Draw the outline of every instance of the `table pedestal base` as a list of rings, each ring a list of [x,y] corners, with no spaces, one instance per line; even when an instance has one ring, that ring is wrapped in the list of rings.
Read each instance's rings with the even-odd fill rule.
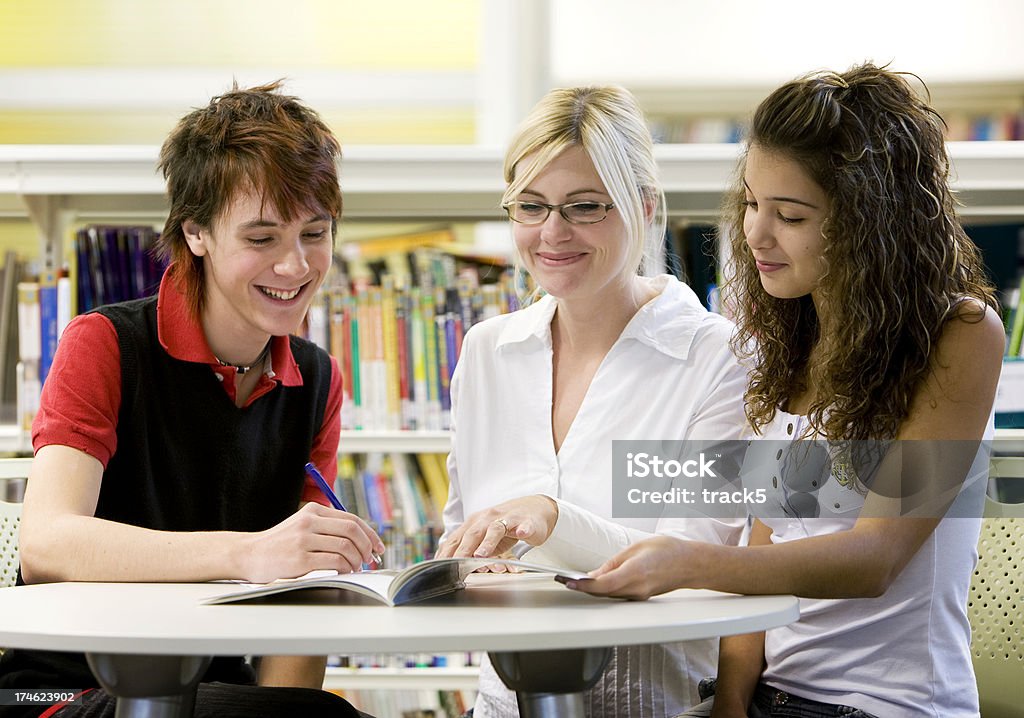
[[[198,683],[211,661],[211,657],[181,656],[150,656],[126,654],[90,654],[85,655],[89,665],[101,686],[111,695],[117,698],[116,718],[177,718],[192,715]]]
[[[521,718],[546,718],[556,716],[560,718],[584,718],[583,692],[593,686],[601,676],[611,656],[611,648],[604,647],[586,649],[506,652],[492,652],[488,654],[495,670],[506,686],[516,692]]]

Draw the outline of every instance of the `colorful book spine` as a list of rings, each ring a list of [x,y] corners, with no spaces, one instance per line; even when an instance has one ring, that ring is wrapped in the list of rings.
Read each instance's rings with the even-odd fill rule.
[[[375,472],[367,468],[360,472],[361,481],[366,499],[367,509],[366,517],[374,524],[378,527],[382,526],[385,522],[382,505],[379,496]]]
[[[381,349],[384,361],[385,377],[385,415],[384,428],[391,430],[401,429],[401,370],[399,358],[399,346],[397,322],[397,306],[395,293],[394,278],[388,274],[382,278],[381,295]]]
[[[1022,342],[1024,342],[1024,275],[1022,275],[1017,293],[1017,300],[1015,310],[1014,308],[1010,328],[1009,339],[1006,354],[1009,357],[1016,357],[1021,356],[1022,350]]]
[[[449,288],[446,292],[446,298],[447,318],[446,322],[449,376],[449,383],[461,352],[461,346],[464,333],[472,324],[464,324],[460,298],[456,288]]]
[[[89,311],[95,307],[94,275],[90,255],[90,246],[88,230],[83,228],[76,233],[75,246],[76,265],[75,272],[78,279],[77,286],[77,309],[83,313]]]
[[[445,293],[443,288],[438,288],[435,293],[435,315],[437,350],[437,371],[436,376],[440,410],[440,429],[450,429],[451,422],[449,348],[448,313],[445,307]]]
[[[57,271],[47,270],[42,273],[40,277],[38,297],[40,325],[39,382],[44,385],[57,348],[58,338],[58,306]]]
[[[85,312],[104,304],[149,296],[156,292],[165,267],[165,263],[154,256],[154,246],[159,234],[150,226],[104,226],[94,225],[80,229],[75,235],[75,264],[73,282],[76,288],[75,297],[78,312]]]
[[[409,339],[409,311],[408,292],[402,291],[396,297],[396,334],[395,341],[397,346],[398,366],[398,387],[400,414],[400,425],[402,429],[412,429],[414,421],[410,353],[411,345]]]
[[[340,289],[348,295],[352,314],[349,320],[340,319],[339,299],[333,296],[326,302],[329,350],[337,357],[345,378],[345,401],[342,418],[343,428],[370,430],[443,430],[450,427],[450,382],[458,362],[465,333],[477,322],[508,310],[513,275],[507,268],[496,272],[491,262],[484,269],[457,264],[460,254],[453,255],[428,246],[421,246],[410,252],[386,252],[374,258],[343,259]],[[358,279],[352,272],[354,266],[361,273]]]
[[[17,418],[20,430],[27,434],[31,429],[31,425],[38,410],[41,385],[39,374],[39,365],[41,346],[41,329],[38,282],[19,282],[17,286],[18,299],[17,303],[19,338],[19,361],[16,366],[17,398]]]
[[[330,352],[331,348],[329,337],[329,307],[327,294],[318,294],[311,303],[306,315],[306,337],[325,351]]]
[[[104,227],[99,230],[100,262],[105,280],[105,286],[109,291],[103,303],[113,303],[123,301],[124,297],[121,284],[121,274],[118,257],[118,246],[117,227]]]
[[[93,296],[90,302],[90,308],[112,302],[106,274],[102,259],[101,241],[98,227],[89,227],[86,231],[86,239],[89,248],[88,253],[89,265],[87,271],[92,279],[93,287]],[[80,266],[78,271],[82,272],[84,268]]]
[[[66,276],[60,276],[57,281],[57,331],[58,341],[64,330],[72,318],[75,314],[75,310],[74,301],[75,293],[72,286],[72,281],[70,277]]]
[[[364,389],[368,389],[371,397],[369,408],[371,414],[370,426],[377,429],[386,428],[388,411],[387,400],[388,389],[387,366],[385,359],[383,322],[381,300],[382,293],[380,287],[374,286],[369,289],[368,315],[370,324],[368,334],[370,350],[370,377],[364,385]]]
[[[393,473],[389,459],[385,456],[381,468],[374,473],[374,480],[381,508],[382,518],[382,524],[392,525],[396,517],[395,507],[396,503],[393,495],[392,486],[392,475]]]
[[[447,502],[449,485],[446,468],[441,455],[435,454],[417,454],[417,460],[422,475],[426,483],[430,498],[434,505],[437,513],[440,517]]]
[[[358,497],[353,486],[353,479],[356,474],[355,464],[351,455],[345,453],[339,455],[334,489],[336,494],[349,511],[358,515],[365,515],[365,507],[358,504]],[[340,447],[343,451],[345,447]]]
[[[19,337],[19,357],[22,362],[39,362],[41,348],[41,327],[39,297],[40,287],[38,281],[18,282],[18,315]]]
[[[343,290],[338,288],[332,288],[326,292],[329,314],[329,336],[330,352],[338,362],[342,377],[342,393],[343,399],[341,411],[341,425],[343,429],[351,429],[354,425],[354,419],[352,403],[351,368],[351,358],[347,334],[348,330],[345,309],[346,296]]]
[[[412,535],[421,530],[426,520],[417,504],[417,499],[405,455],[392,453],[389,458],[392,469],[392,485],[396,506],[395,516],[397,523],[400,519],[400,527],[405,535]]]
[[[363,293],[357,293],[350,302],[351,317],[350,326],[351,354],[352,396],[353,401],[354,425],[355,430],[364,428],[362,405],[362,355],[359,339],[364,297]]]
[[[441,430],[441,403],[439,391],[440,381],[439,376],[438,343],[434,304],[434,298],[432,292],[422,291],[420,299],[423,331],[424,335],[424,349],[427,396],[425,430]]]
[[[426,350],[426,334],[423,320],[420,289],[413,287],[410,291],[410,299],[409,303],[411,315],[410,339],[412,358],[412,399],[414,420],[409,428],[414,429],[425,429],[427,425],[429,392],[427,387]]]

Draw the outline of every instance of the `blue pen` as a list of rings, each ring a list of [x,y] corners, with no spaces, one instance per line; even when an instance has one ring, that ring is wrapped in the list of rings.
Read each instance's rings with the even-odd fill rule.
[[[347,510],[325,479],[312,462],[305,464],[305,471],[316,483],[335,509],[342,511],[348,512]],[[379,568],[383,565],[382,557],[375,553],[371,553],[372,558]]]

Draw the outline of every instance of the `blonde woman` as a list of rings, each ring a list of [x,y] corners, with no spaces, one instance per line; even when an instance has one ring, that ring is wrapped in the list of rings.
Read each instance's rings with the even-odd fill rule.
[[[743,425],[742,394],[746,376],[727,344],[734,327],[722,317],[707,312],[689,288],[671,276],[643,276],[642,267],[664,240],[665,209],[647,125],[631,94],[619,87],[553,89],[530,113],[511,142],[505,161],[505,203],[519,260],[545,295],[526,309],[483,322],[468,332],[452,386],[454,441],[448,464],[451,486],[440,555],[495,555],[518,548],[538,547],[529,557],[585,570],[594,569],[619,550],[658,531],[712,543],[736,543],[742,522],[706,519],[660,521],[656,518],[612,519],[612,440],[738,439]],[[669,716],[696,700],[696,682],[715,661],[717,641],[616,649],[601,682],[585,695],[590,716]],[[488,666],[484,666],[474,718],[517,715],[516,701]]]

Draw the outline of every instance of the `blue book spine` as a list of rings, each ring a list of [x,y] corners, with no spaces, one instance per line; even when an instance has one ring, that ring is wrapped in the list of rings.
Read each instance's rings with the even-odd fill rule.
[[[41,277],[39,295],[41,343],[40,352],[39,374],[40,384],[44,383],[56,351],[58,339],[58,303],[57,274],[53,271],[45,271]]]
[[[121,302],[136,298],[133,289],[133,282],[131,264],[131,252],[130,241],[133,230],[129,228],[121,228],[117,231],[116,254],[116,269],[118,273],[118,283],[121,289]]]
[[[98,228],[92,227],[87,230],[87,236],[89,244],[89,270],[93,292],[92,307],[100,306],[110,301],[102,260],[102,251]]]
[[[75,241],[77,264],[77,271],[78,309],[79,313],[86,313],[95,307],[95,297],[92,278],[92,265],[90,257],[90,247],[87,231],[83,229],[78,231]]]
[[[378,488],[377,488],[375,475],[369,470],[360,471],[366,497],[368,513],[368,518],[378,527],[382,525],[384,520],[382,508],[380,504]]]
[[[145,252],[143,233],[145,229],[140,227],[130,229],[127,240],[130,264],[131,290],[131,298],[140,298],[146,296],[148,282],[146,268],[147,259]]]

